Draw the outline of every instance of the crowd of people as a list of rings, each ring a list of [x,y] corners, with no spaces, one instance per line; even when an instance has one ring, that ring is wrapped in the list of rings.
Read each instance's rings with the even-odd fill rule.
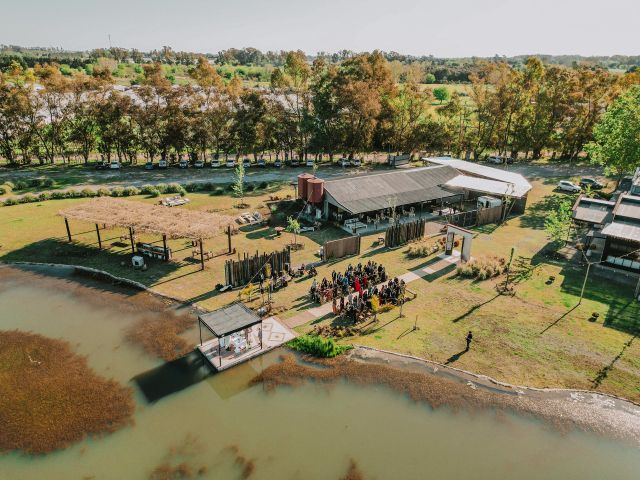
[[[396,305],[402,302],[405,289],[405,281],[397,278],[388,279],[385,267],[373,261],[369,261],[365,265],[358,263],[355,267],[350,263],[344,273],[332,271],[331,279],[324,278],[319,282],[314,277],[310,290],[310,296],[313,301],[320,303],[331,301],[334,315],[345,315],[354,321],[358,318],[358,315],[372,310],[372,299],[376,297],[379,305],[391,304]]]

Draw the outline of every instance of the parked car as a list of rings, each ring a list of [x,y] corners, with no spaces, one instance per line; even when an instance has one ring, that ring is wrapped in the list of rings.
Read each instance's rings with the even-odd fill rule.
[[[179,168],[184,169],[188,168],[189,167],[189,163],[188,160],[184,159],[180,159],[178,164]]]
[[[158,168],[162,169],[166,169],[168,167],[168,163],[166,159],[160,159],[158,164]]]
[[[154,163],[149,161],[145,163],[145,169],[148,170],[153,170],[154,166]]]
[[[236,164],[235,159],[227,159],[226,162],[226,167],[229,168],[235,168]]]
[[[360,167],[361,165],[361,160],[356,158],[355,158],[351,160],[351,166],[356,167]]]
[[[204,161],[200,159],[196,159],[198,160],[195,160],[193,166],[196,168],[203,168],[204,166]]]
[[[211,167],[214,168],[219,168],[221,165],[221,163],[219,159],[212,159],[211,162]]]
[[[348,158],[341,158],[339,161],[339,166],[342,167],[349,167],[351,164]]]
[[[584,178],[582,178],[579,183],[580,187],[585,188],[589,187],[593,190],[599,190],[605,187],[604,186],[604,185],[596,180],[592,178],[588,177]]]
[[[316,162],[312,159],[307,159],[305,163],[305,166],[310,168],[314,167],[315,163]]]
[[[298,167],[300,166],[300,162],[299,159],[296,158],[291,160],[291,167]]]
[[[273,165],[276,168],[281,168],[282,166],[282,161],[280,159],[276,159]]]
[[[570,181],[563,180],[558,183],[557,188],[559,190],[572,193],[576,193],[581,191],[581,187],[578,185]]]
[[[504,164],[505,162],[504,158],[499,156],[490,156],[487,158],[487,162],[497,164]]]
[[[100,161],[95,164],[95,169],[98,170],[105,170],[110,168],[110,163],[106,161]]]
[[[258,167],[262,167],[262,168],[266,167],[266,162],[263,158],[259,158],[261,159],[258,159],[257,164]]]
[[[245,158],[244,160],[243,158],[243,167],[246,168],[250,168],[252,164],[250,159],[249,158]]]
[[[119,170],[121,167],[120,163],[118,161],[114,160],[113,160],[110,162],[109,169],[115,170]]]
[[[509,164],[513,164],[515,161],[516,160],[512,157],[506,157],[506,163]]]

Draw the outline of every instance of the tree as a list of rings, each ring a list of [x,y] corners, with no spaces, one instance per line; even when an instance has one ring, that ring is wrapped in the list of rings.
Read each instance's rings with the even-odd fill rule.
[[[430,84],[432,84],[436,82],[436,77],[431,73],[427,73],[425,77],[425,83]]]
[[[444,101],[447,101],[450,97],[449,91],[446,87],[442,86],[443,87],[437,87],[433,89],[433,93],[434,97],[440,102],[441,105]]]
[[[593,130],[594,140],[585,147],[594,162],[604,165],[607,172],[618,176],[618,183],[624,174],[632,171],[640,165],[640,84],[632,87],[616,99],[595,126]]]
[[[287,219],[287,231],[294,234],[294,243],[297,244],[297,236],[300,232],[301,228],[299,221],[295,218],[291,216],[290,215]]]
[[[240,198],[241,205],[244,205],[244,185],[245,171],[244,166],[242,161],[239,161],[236,167],[234,177],[233,191],[236,197]]]
[[[556,209],[550,211],[547,216],[544,223],[545,230],[555,250],[557,250],[566,240],[572,221],[572,209],[571,202],[567,200],[562,200]]]

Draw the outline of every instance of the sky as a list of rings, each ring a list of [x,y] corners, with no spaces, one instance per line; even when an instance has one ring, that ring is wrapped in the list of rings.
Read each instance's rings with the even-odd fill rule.
[[[264,51],[300,49],[311,55],[321,51],[332,53],[344,49],[356,51],[385,50],[407,54],[452,57],[531,54],[640,55],[640,0],[286,0],[0,0],[0,44],[55,47],[73,50],[82,50],[109,46],[109,34],[113,46],[146,50],[170,46],[175,50],[210,53],[229,48],[254,47]]]

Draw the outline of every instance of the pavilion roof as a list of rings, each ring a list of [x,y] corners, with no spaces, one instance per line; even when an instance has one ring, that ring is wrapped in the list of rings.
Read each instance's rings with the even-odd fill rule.
[[[201,211],[172,208],[135,201],[126,200],[109,197],[99,197],[60,211],[59,215],[71,219],[106,225],[110,227],[131,227],[137,232],[165,235],[171,238],[191,238],[196,239],[209,238],[219,235],[226,226],[234,223],[234,217]]]

